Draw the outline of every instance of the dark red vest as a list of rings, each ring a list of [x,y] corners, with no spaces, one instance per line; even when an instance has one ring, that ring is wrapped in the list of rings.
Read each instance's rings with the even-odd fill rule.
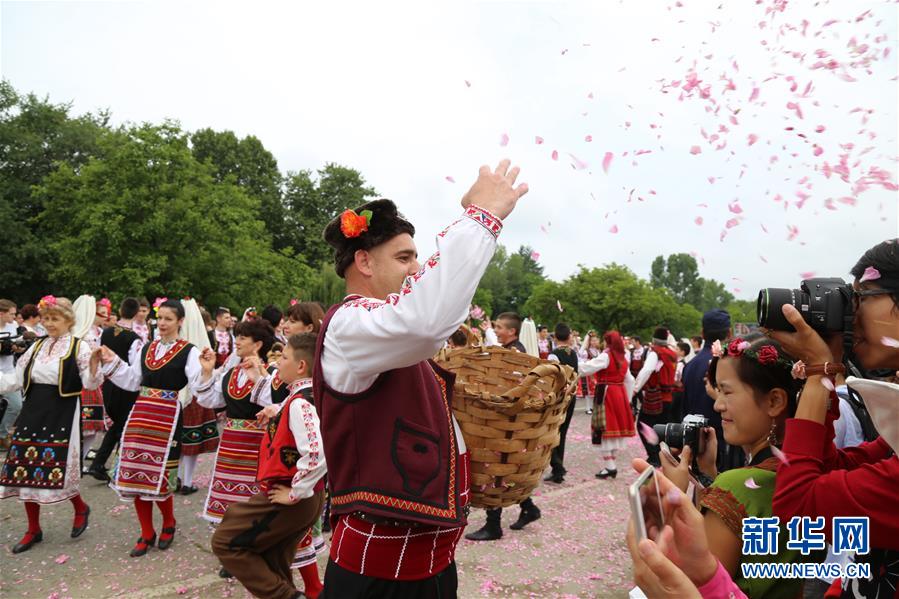
[[[628,369],[627,361],[622,356],[620,365],[609,351],[609,356],[610,362],[608,367],[598,372],[596,382],[599,384],[622,384],[625,380]]]
[[[270,421],[260,444],[256,480],[269,486],[275,483],[290,485],[293,478],[297,471],[296,464],[300,457],[296,444],[294,435],[289,426],[289,413],[292,403],[298,399],[311,399],[303,396],[309,393],[308,387],[290,396],[277,416]]]
[[[661,413],[662,404],[672,402],[675,388],[675,379],[677,359],[677,354],[666,346],[653,345],[652,350],[657,356],[661,367],[652,372],[644,388],[644,411],[648,414]],[[654,411],[658,405],[658,412]]]
[[[331,511],[334,515],[359,511],[381,517],[446,527],[464,526],[466,519],[460,501],[460,459],[457,440],[451,418],[451,399],[455,376],[429,361],[381,373],[370,388],[358,394],[345,394],[332,390],[324,381],[321,358],[329,324],[340,305],[335,305],[325,316],[318,339],[313,378],[314,399],[321,423],[331,496]]]
[[[638,355],[636,350],[631,350],[630,372],[635,379],[641,370],[649,348],[644,347],[640,347],[640,354]]]

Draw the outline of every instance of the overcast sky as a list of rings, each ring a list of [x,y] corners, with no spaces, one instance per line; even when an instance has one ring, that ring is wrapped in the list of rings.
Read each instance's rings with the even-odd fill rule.
[[[520,165],[531,190],[507,222],[500,241],[514,250],[521,244],[533,246],[550,277],[561,280],[583,266],[623,263],[645,278],[655,255],[690,251],[701,260],[701,274],[724,282],[739,298],[753,299],[760,286],[796,286],[802,274],[844,276],[866,248],[897,234],[896,164],[897,154],[897,4],[889,2],[790,2],[708,1],[594,1],[588,2],[377,3],[223,2],[1,2],[0,70],[17,89],[72,103],[76,113],[108,107],[117,123],[177,119],[189,130],[206,127],[257,136],[278,160],[281,170],[316,169],[331,161],[358,169],[381,195],[394,199],[417,227],[420,253],[433,251],[433,236],[459,213],[458,200],[476,176],[479,165],[507,156]],[[613,156],[606,173],[602,164],[607,152]]]

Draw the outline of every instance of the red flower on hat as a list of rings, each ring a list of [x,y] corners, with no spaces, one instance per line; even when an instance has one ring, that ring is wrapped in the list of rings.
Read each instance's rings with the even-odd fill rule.
[[[340,215],[340,226],[342,234],[347,238],[355,238],[368,231],[372,213],[366,210],[359,214],[349,208]]]
[[[757,360],[760,364],[768,366],[776,364],[779,358],[779,354],[776,348],[770,345],[765,345],[757,353]]]

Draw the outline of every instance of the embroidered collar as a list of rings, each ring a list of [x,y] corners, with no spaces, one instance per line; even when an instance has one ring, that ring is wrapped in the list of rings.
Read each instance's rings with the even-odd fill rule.
[[[312,386],[312,378],[302,378],[294,381],[288,385],[288,389],[290,392],[292,394]]]

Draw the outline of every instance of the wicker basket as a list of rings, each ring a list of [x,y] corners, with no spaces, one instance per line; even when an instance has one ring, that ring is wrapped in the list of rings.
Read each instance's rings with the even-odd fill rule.
[[[440,366],[457,374],[453,402],[453,411],[462,431],[471,459],[471,504],[476,507],[490,508],[510,506],[528,498],[541,481],[543,473],[549,462],[552,448],[559,444],[559,428],[564,419],[571,395],[568,391],[577,377],[570,367],[499,347],[445,350],[436,358]]]

